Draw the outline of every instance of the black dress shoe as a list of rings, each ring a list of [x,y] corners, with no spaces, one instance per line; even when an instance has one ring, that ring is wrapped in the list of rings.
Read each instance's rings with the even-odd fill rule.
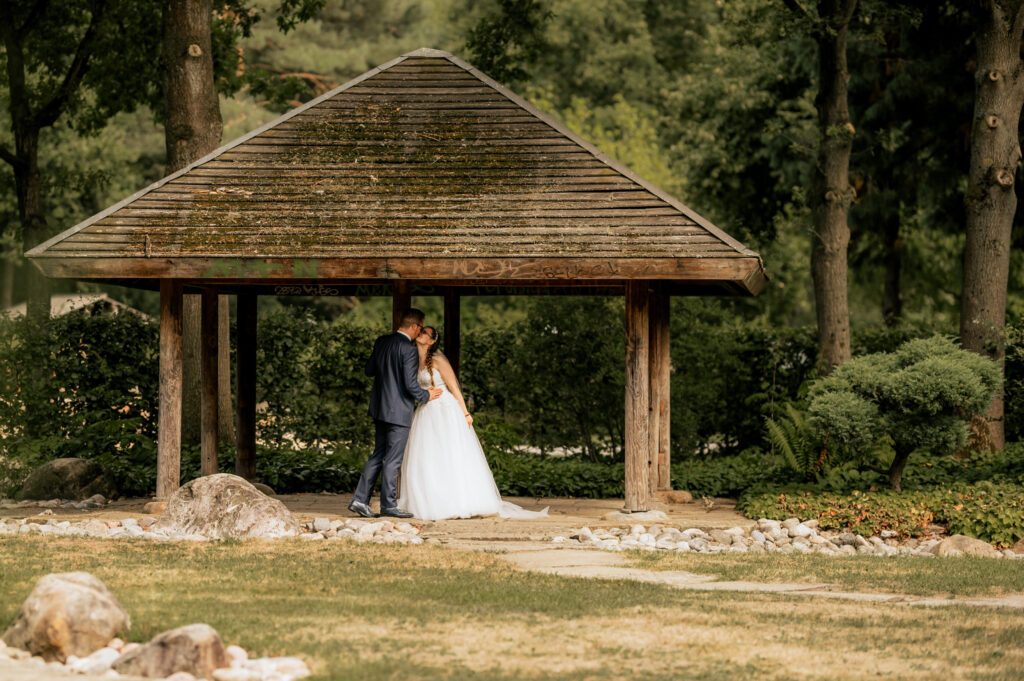
[[[356,501],[352,501],[348,506],[348,509],[366,518],[374,518],[378,517],[378,514],[374,513],[368,505],[364,503]]]
[[[380,516],[387,516],[401,518],[411,518],[415,516],[413,514],[398,507],[391,507],[393,508],[382,509]]]

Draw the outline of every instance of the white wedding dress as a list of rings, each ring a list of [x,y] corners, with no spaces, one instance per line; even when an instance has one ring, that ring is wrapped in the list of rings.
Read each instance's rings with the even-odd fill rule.
[[[502,501],[476,433],[466,421],[461,407],[442,379],[436,367],[433,371],[435,385],[443,390],[441,396],[419,406],[414,414],[401,471],[399,506],[410,512],[418,519],[429,520],[495,515],[505,518],[535,518],[548,516],[547,508],[541,511],[529,511],[509,502]],[[430,374],[423,368],[418,375],[418,383],[426,389],[430,387]]]

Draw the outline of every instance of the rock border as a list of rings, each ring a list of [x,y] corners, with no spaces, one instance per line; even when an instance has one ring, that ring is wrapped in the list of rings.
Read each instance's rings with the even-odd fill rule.
[[[914,538],[900,539],[895,531],[884,530],[877,536],[865,537],[855,533],[819,531],[815,520],[801,522],[797,517],[782,521],[760,518],[755,529],[749,530],[741,527],[707,530],[659,525],[634,524],[627,528],[592,529],[588,527],[578,528],[567,535],[553,537],[552,543],[570,546],[588,546],[611,551],[636,550],[705,553],[792,553],[833,555],[915,556],[924,557],[970,555],[995,558],[1024,559],[1024,553],[1017,553],[1010,549],[999,549],[983,541],[961,535],[920,540]]]

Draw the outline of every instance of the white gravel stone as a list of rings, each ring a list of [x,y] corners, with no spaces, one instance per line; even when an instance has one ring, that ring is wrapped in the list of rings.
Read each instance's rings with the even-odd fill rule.
[[[96,651],[84,658],[78,658],[72,663],[66,665],[69,670],[76,673],[87,674],[99,674],[110,668],[112,664],[121,654],[118,650],[110,647],[105,647]]]
[[[800,524],[800,519],[792,517],[781,522],[781,527],[788,530]]]

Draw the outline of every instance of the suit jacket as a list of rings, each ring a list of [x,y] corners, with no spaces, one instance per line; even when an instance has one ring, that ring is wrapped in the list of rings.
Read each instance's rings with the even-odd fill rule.
[[[419,357],[415,344],[404,335],[397,332],[377,338],[365,368],[365,374],[374,378],[368,414],[376,420],[404,426],[411,426],[415,400],[428,402],[431,395],[418,384]]]

